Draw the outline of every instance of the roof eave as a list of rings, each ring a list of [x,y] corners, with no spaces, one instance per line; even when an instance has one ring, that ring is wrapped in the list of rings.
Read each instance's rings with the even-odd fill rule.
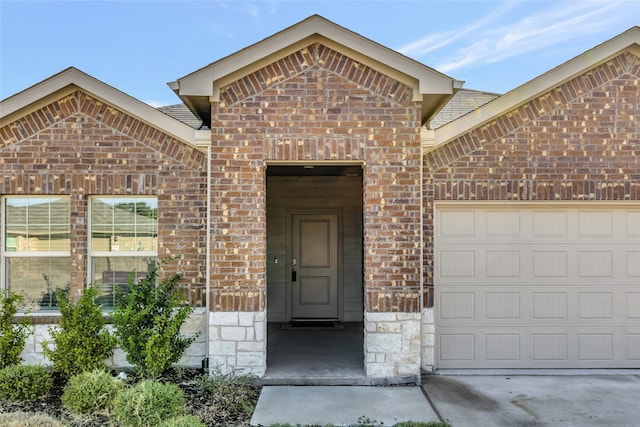
[[[156,109],[73,67],[69,67],[41,82],[5,99],[0,102],[0,127],[21,117],[24,111],[41,100],[68,87],[76,87],[103,101],[120,109],[146,123],[188,144],[195,146],[194,130],[187,125],[162,113]]]
[[[335,43],[415,79],[418,83],[417,91],[424,96],[435,95],[436,101],[429,100],[426,105],[439,105],[441,96],[451,96],[461,87],[463,82],[454,79],[414,60],[317,15],[314,15],[267,38],[168,84],[176,94],[202,119],[207,123],[210,119],[210,111],[192,107],[201,104],[201,100],[215,95],[214,82],[248,67],[266,57],[286,51],[287,47],[316,35],[330,40]],[[423,115],[423,120],[428,118],[434,111],[425,111]]]

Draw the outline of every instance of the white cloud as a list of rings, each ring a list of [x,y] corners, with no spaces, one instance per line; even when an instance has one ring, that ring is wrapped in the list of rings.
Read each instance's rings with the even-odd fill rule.
[[[536,5],[549,6],[537,10],[531,15],[511,23],[496,25],[496,19],[512,8],[502,6],[466,27],[453,31],[431,35],[402,47],[400,51],[409,55],[423,55],[429,52],[439,51],[444,47],[455,43],[463,46],[453,49],[449,53],[441,56],[440,63],[433,66],[440,71],[447,72],[465,67],[495,62],[547,48],[565,42],[581,38],[612,26],[633,9],[628,9],[632,2],[612,1],[599,1],[542,2],[530,3],[526,6]],[[514,2],[510,5],[522,5],[527,3]]]
[[[456,29],[427,36],[421,39],[406,45],[397,49],[399,52],[409,56],[420,56],[425,54],[442,48],[470,34],[494,21],[513,7],[514,3],[505,3],[490,12],[490,13],[478,21],[474,22],[463,28]]]
[[[142,102],[144,102],[154,108],[158,108],[167,105],[167,103],[165,102],[154,100],[146,100]]]

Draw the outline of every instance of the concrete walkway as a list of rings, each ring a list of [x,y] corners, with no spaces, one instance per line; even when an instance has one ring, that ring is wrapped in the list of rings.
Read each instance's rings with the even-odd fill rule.
[[[322,425],[347,426],[356,424],[366,419],[386,427],[402,421],[440,421],[418,386],[373,387],[367,386],[264,386],[251,421],[251,426],[267,426],[278,423],[304,426],[309,425]]]
[[[504,374],[484,375],[435,375],[423,377],[423,387],[430,399],[425,397],[419,386],[264,386],[251,422],[251,426],[268,426],[279,423],[304,426],[319,425],[350,426],[366,420],[389,427],[401,421],[439,422],[440,417],[454,427],[547,426],[593,427],[608,426],[640,426],[640,371],[633,370],[621,375],[508,375]]]

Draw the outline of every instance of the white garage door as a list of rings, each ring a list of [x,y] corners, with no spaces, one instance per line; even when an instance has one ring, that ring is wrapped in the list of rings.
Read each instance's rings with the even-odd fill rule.
[[[553,204],[515,202],[508,204],[481,204],[455,203],[437,204],[435,215],[435,269],[436,361],[438,369],[455,368],[640,368],[640,203],[632,203],[612,205],[587,203]]]

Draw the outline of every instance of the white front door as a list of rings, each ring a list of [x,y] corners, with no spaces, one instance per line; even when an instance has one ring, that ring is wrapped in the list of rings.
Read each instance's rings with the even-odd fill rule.
[[[291,303],[291,309],[292,319],[338,319],[338,218],[336,214],[293,214],[292,219],[292,246],[291,250],[292,256],[290,276],[292,294]]]

